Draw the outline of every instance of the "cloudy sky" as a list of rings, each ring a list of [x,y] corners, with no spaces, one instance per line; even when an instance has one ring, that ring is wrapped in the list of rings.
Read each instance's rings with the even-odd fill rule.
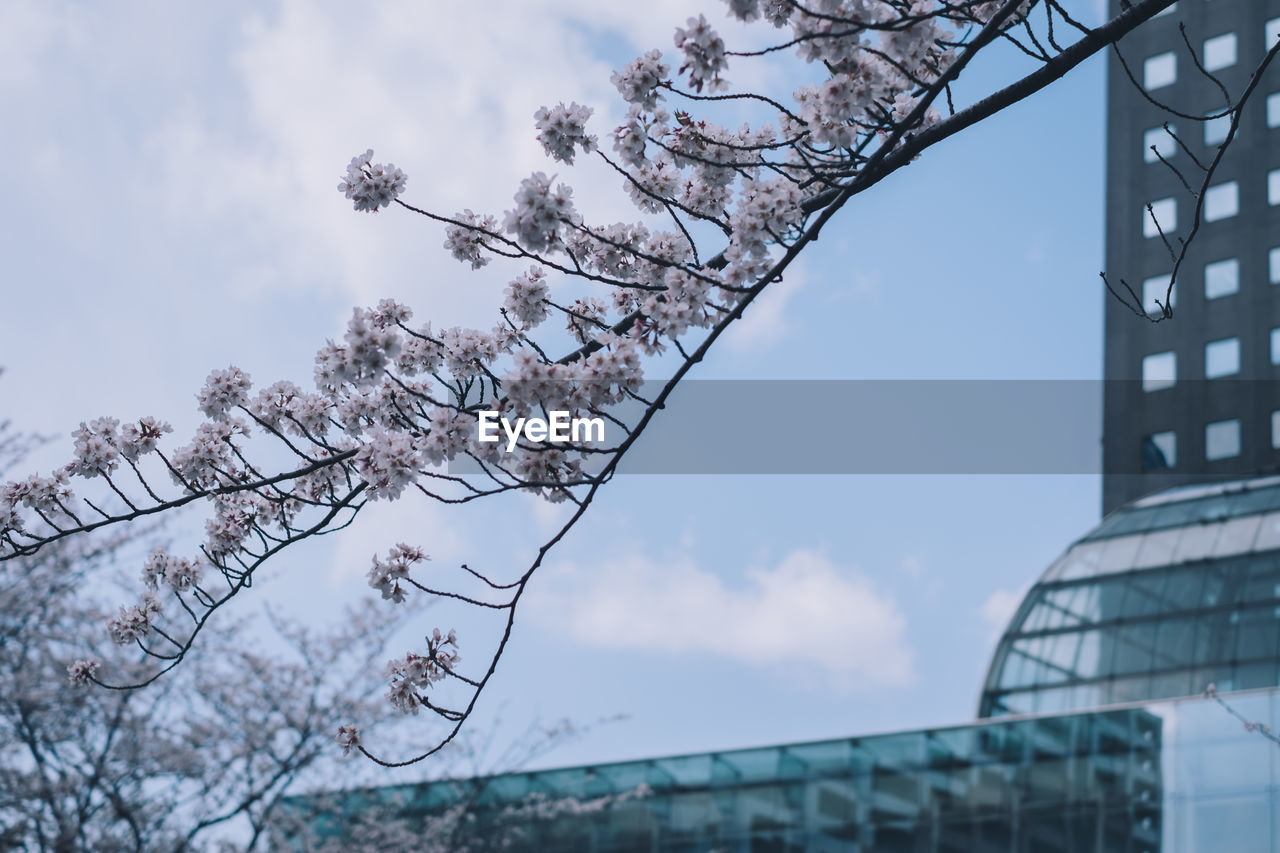
[[[59,439],[31,465],[47,468],[69,458],[68,432],[87,417],[157,415],[188,432],[197,421],[194,395],[211,369],[237,364],[262,384],[285,378],[309,385],[314,351],[340,331],[352,307],[395,296],[438,325],[489,325],[512,267],[472,273],[441,250],[441,229],[402,210],[357,215],[334,187],[349,158],[369,147],[409,173],[407,201],[432,209],[502,212],[520,180],[534,170],[559,171],[590,218],[630,217],[618,181],[545,161],[534,139],[532,112],[560,99],[593,105],[602,138],[622,113],[608,73],[648,47],[670,48],[672,28],[698,10],[720,23],[724,7],[712,0],[455,4],[296,2],[194,4],[7,2],[0,37],[0,139],[10,193],[0,230],[4,266],[0,307],[0,416]],[[545,763],[590,762],[959,722],[971,718],[992,642],[1023,588],[1098,517],[1099,481],[1095,476],[619,477],[537,577],[479,721],[629,716],[546,758]],[[697,372],[698,378],[1089,379],[1101,374],[1103,74],[1096,60],[1037,97],[937,148],[842,211],[791,276],[753,308]],[[462,513],[408,502],[379,508],[342,539],[307,545],[274,569],[257,595],[319,618],[362,593],[369,556],[400,540],[423,546],[437,562],[501,568],[524,563],[558,518],[556,509],[516,497]],[[730,81],[789,90],[809,72],[786,60],[730,70]],[[972,98],[1018,70],[1010,59],[979,63],[963,83]],[[734,44],[758,44],[762,36],[725,22],[724,33]],[[438,609],[426,621],[448,627],[454,614]]]

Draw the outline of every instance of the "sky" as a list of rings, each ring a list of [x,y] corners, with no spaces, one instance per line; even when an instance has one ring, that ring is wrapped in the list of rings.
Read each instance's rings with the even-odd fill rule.
[[[0,418],[56,439],[29,464],[43,470],[70,459],[70,432],[82,419],[156,415],[188,434],[199,420],[194,397],[209,371],[235,363],[262,385],[284,378],[309,386],[314,354],[358,307],[394,296],[437,325],[489,325],[513,268],[495,264],[476,274],[448,257],[440,228],[403,210],[357,215],[335,187],[350,157],[369,148],[408,172],[407,202],[439,211],[503,212],[520,180],[535,170],[560,173],[589,219],[631,218],[617,178],[544,160],[531,118],[538,106],[573,100],[593,106],[602,140],[623,113],[608,74],[651,46],[670,50],[672,28],[703,11],[733,45],[757,45],[770,35],[724,21],[724,6],[711,0],[457,4],[296,2],[194,4],[9,2],[0,36],[0,142],[11,200],[1,211]],[[534,579],[508,651],[473,723],[521,730],[530,721],[624,716],[539,759],[545,765],[589,763],[959,723],[972,718],[993,643],[1027,586],[1100,515],[1097,475],[660,476],[618,477]],[[937,147],[843,209],[790,275],[747,313],[694,374],[697,379],[1099,379],[1102,353],[1103,64],[1093,59],[1044,92]],[[351,532],[303,545],[268,571],[253,595],[320,622],[363,594],[369,559],[400,540],[424,547],[437,567],[525,565],[563,512],[525,495],[458,511],[409,501],[373,508]],[[787,89],[813,73],[786,56],[763,66],[730,65],[733,83]],[[960,83],[972,99],[1026,67],[1009,55],[977,62]],[[457,623],[463,651],[489,627],[443,607],[428,609],[421,631]],[[184,515],[175,535],[201,521]]]

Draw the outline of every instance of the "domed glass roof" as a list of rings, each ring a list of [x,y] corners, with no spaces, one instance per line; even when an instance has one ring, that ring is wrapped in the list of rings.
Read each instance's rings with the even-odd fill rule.
[[[1280,476],[1231,483],[1183,487],[1147,497],[1116,510],[1049,567],[1023,600],[997,648],[985,682],[978,715],[1059,711],[1194,694],[1213,682],[1221,691],[1280,685]]]

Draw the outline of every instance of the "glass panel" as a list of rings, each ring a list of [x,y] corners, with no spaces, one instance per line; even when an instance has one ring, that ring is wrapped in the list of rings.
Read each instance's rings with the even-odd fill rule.
[[[1148,314],[1156,317],[1163,313],[1163,306],[1167,301],[1171,307],[1176,307],[1177,301],[1177,290],[1176,283],[1170,291],[1171,275],[1162,275],[1148,278],[1142,282],[1143,304]]]
[[[1052,666],[1068,672],[1074,672],[1077,653],[1081,636],[1077,633],[1055,635],[1049,639],[1045,652],[1045,661]]]
[[[1044,627],[1049,629],[1079,625],[1082,621],[1089,622],[1096,620],[1096,603],[1097,589],[1092,586],[1074,586],[1050,590],[1044,594],[1044,605],[1049,610]]]
[[[1205,192],[1203,209],[1205,221],[1211,222],[1235,216],[1239,211],[1238,184],[1233,181],[1211,187]],[[1166,234],[1170,230],[1166,228]]]
[[[1135,561],[1135,568],[1145,568],[1172,563],[1176,545],[1183,528],[1173,528],[1173,529],[1149,533],[1144,536],[1143,541]]]
[[[1017,628],[1024,632],[1032,632],[1055,626],[1049,625],[1049,619],[1057,612],[1042,602],[1032,607],[1022,625]]]
[[[1237,623],[1235,657],[1239,660],[1255,660],[1261,658],[1275,658],[1280,640],[1280,621],[1277,617],[1277,607],[1265,607],[1240,611]],[[1246,689],[1249,685],[1239,684],[1240,689]]]
[[[1207,71],[1215,71],[1234,65],[1237,58],[1237,42],[1235,33],[1229,33],[1208,39],[1204,43],[1204,50],[1202,63]]]
[[[1122,627],[1116,633],[1116,652],[1114,660],[1114,671],[1118,674],[1126,674],[1149,671],[1153,668],[1157,624],[1148,622]]]
[[[1061,712],[1068,708],[1071,694],[1071,688],[1055,688],[1038,691],[1032,701],[1035,711],[1041,713]]]
[[[1145,530],[1153,526],[1157,518],[1159,508],[1138,508],[1115,513],[1102,526],[1109,535],[1117,535]],[[1104,531],[1100,528],[1099,535]]]
[[[1230,114],[1206,118],[1204,125],[1204,141],[1207,146],[1215,146],[1225,141],[1229,134],[1232,119]]]
[[[1227,495],[1218,494],[1188,503],[1188,508],[1192,511],[1188,520],[1199,521],[1214,521],[1223,520],[1230,517],[1231,499]]]
[[[1181,569],[1169,573],[1164,592],[1166,602],[1165,609],[1172,612],[1203,607],[1206,576],[1204,572],[1194,569]]]
[[[1156,517],[1151,527],[1165,528],[1186,523],[1192,516],[1196,508],[1196,502],[1190,501],[1186,501],[1164,505],[1156,508]]]
[[[1273,659],[1264,661],[1239,664],[1236,669],[1236,679],[1238,689],[1245,690],[1275,686],[1280,682],[1277,678],[1277,661]]]
[[[1076,671],[1079,677],[1086,679],[1095,677],[1101,672],[1102,656],[1102,641],[1101,632],[1095,629],[1080,633],[1080,645],[1077,656]]]
[[[1174,431],[1164,431],[1145,436],[1141,448],[1141,466],[1144,471],[1162,470],[1175,467],[1177,462],[1177,437]]]
[[[1148,238],[1160,236],[1161,232],[1167,237],[1177,229],[1177,204],[1174,198],[1165,198],[1150,203],[1150,209],[1142,209],[1143,235]]]
[[[1255,544],[1255,550],[1262,551],[1280,548],[1280,512],[1272,512],[1262,517],[1259,532]]]
[[[1108,703],[1123,703],[1139,701],[1149,698],[1150,694],[1151,677],[1147,675],[1139,675],[1116,679],[1110,683]]]
[[[1178,543],[1174,561],[1179,563],[1202,559],[1210,553],[1222,525],[1214,524],[1185,527]]]
[[[1232,337],[1207,343],[1205,347],[1205,377],[1211,379],[1238,373],[1240,368],[1240,339]]]
[[[1041,582],[1049,582],[1059,580],[1061,577],[1063,567],[1067,560],[1067,555],[1065,554],[1055,561],[1045,572]]]
[[[1203,685],[1197,688],[1191,686],[1190,672],[1186,669],[1179,669],[1172,672],[1158,673],[1152,675],[1152,698],[1173,697],[1191,695],[1199,692],[1203,689]],[[1167,666],[1169,657],[1162,648],[1157,647],[1156,667]]]
[[[1143,85],[1148,91],[1169,85],[1176,81],[1176,58],[1174,53],[1166,52],[1145,60],[1143,67]]]
[[[1133,566],[1142,537],[1139,534],[1108,539],[1101,559],[1099,570],[1104,573],[1117,572],[1127,570]]]
[[[1234,258],[1207,264],[1204,269],[1205,299],[1214,299],[1236,293],[1239,288],[1239,262]]]
[[[1162,126],[1146,130],[1143,135],[1143,153],[1144,161],[1150,163],[1159,161],[1156,152],[1167,160],[1176,153],[1177,146],[1172,136]],[[1170,125],[1171,130],[1176,133],[1174,126]]]
[[[1233,572],[1229,575],[1216,566],[1207,566],[1206,571],[1205,588],[1203,594],[1203,607],[1214,607],[1220,604],[1233,604],[1240,587],[1237,581],[1238,573]]]
[[[1280,567],[1275,557],[1254,558],[1251,564],[1249,574],[1237,600],[1243,603],[1258,602],[1268,602],[1280,600]]]
[[[1066,580],[1097,575],[1098,567],[1104,547],[1104,543],[1091,542],[1078,545],[1074,547],[1068,552],[1060,574],[1061,580]]]
[[[1017,687],[1023,685],[1023,670],[1026,660],[1019,650],[1015,648],[1008,653],[1004,660],[998,683],[999,688],[1008,688]]]
[[[1155,656],[1156,668],[1188,667],[1192,662],[1197,627],[1194,619],[1170,619],[1159,623],[1156,636],[1156,651]]]
[[[1171,387],[1176,383],[1176,355],[1171,351],[1149,355],[1143,358],[1142,365],[1142,389],[1147,392],[1155,391]]]
[[[1253,543],[1256,539],[1262,516],[1254,515],[1230,520],[1223,525],[1220,534],[1211,554],[1216,557],[1227,556],[1246,552],[1252,549]]]
[[[1276,508],[1278,495],[1277,490],[1273,488],[1263,488],[1259,489],[1252,489],[1230,496],[1230,516],[1240,516],[1253,514]]]
[[[1155,614],[1165,611],[1164,587],[1169,574],[1162,572],[1148,572],[1131,578],[1128,584],[1128,590],[1125,596],[1122,615],[1126,618],[1131,618]]]
[[[1230,420],[1211,423],[1206,426],[1206,459],[1214,460],[1239,456],[1241,447],[1240,420]]]

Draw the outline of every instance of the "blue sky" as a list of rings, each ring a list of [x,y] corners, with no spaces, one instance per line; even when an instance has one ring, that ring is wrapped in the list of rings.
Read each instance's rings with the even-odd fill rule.
[[[672,28],[698,10],[719,24],[724,8],[711,0],[602,5],[581,0],[487,4],[483,10],[381,2],[364,7],[287,1],[174,7],[164,4],[9,3],[0,43],[0,149],[9,168],[0,244],[6,262],[0,317],[0,413],[20,427],[60,437],[31,464],[44,469],[69,458],[69,431],[88,417],[158,415],[186,433],[198,422],[194,395],[211,369],[237,364],[262,385],[285,377],[309,385],[313,353],[340,330],[352,307],[395,296],[438,325],[488,324],[513,267],[471,272],[442,251],[440,229],[399,210],[359,216],[333,187],[351,155],[370,147],[409,173],[407,200],[433,209],[502,212],[520,179],[535,170],[559,171],[588,215],[630,217],[618,183],[544,161],[533,136],[533,110],[563,99],[594,105],[602,139],[621,113],[608,73],[644,48],[669,48]],[[548,764],[600,761],[960,722],[972,716],[992,641],[1021,590],[1099,516],[1097,476],[706,477],[619,477],[540,573],[478,724],[500,712],[514,729],[531,718],[629,716],[545,757]],[[1038,96],[943,144],[846,207],[785,283],[761,300],[697,371],[698,378],[1096,379],[1101,371],[1104,72],[1096,59]],[[265,578],[260,600],[322,616],[364,592],[369,557],[400,540],[423,546],[439,565],[506,566],[526,562],[558,512],[521,495],[460,512],[408,503],[379,508],[339,542],[308,543]],[[972,98],[1016,72],[1016,60],[980,62],[962,84]],[[730,68],[734,83],[779,86],[778,66]],[[463,648],[485,628],[456,615]],[[454,624],[455,614],[437,607],[423,626]],[[726,23],[726,37],[759,40]]]

